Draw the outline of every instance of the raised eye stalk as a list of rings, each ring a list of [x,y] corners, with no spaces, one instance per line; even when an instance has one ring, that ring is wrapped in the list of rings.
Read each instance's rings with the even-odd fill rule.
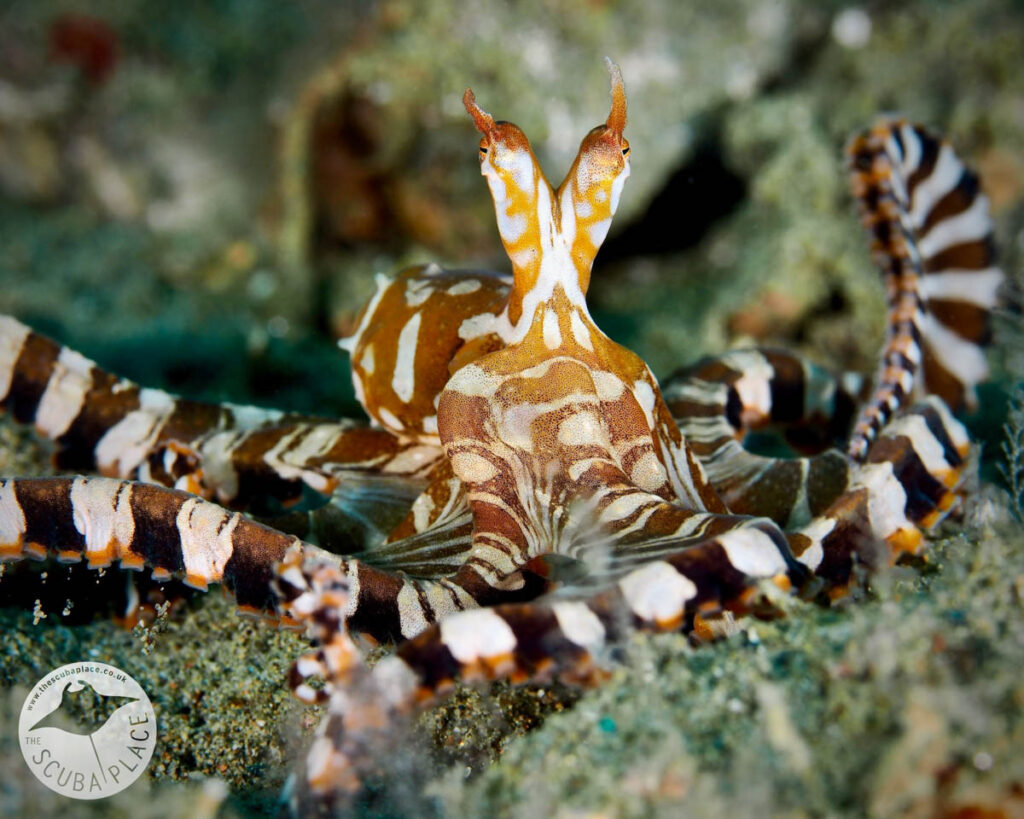
[[[626,110],[626,98],[620,69],[610,58],[606,57],[605,61],[611,76],[611,86],[612,106],[605,125],[617,136],[621,138],[627,121]]]
[[[463,97],[463,102],[466,109],[473,119],[476,127],[482,134],[489,137],[493,136],[496,124],[493,116],[486,112],[476,103],[475,96],[470,88],[467,88]]]

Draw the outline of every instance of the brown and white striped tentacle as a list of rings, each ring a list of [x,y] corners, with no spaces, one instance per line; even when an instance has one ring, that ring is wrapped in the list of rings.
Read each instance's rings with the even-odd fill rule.
[[[288,551],[342,573],[353,592],[350,608],[343,613],[348,626],[379,641],[392,642],[408,639],[448,614],[501,600],[499,593],[478,583],[472,574],[465,583],[459,574],[436,580],[417,579],[376,569],[359,560],[344,559],[190,494],[165,487],[106,478],[65,478],[15,479],[0,481],[0,560],[42,559],[51,555],[61,562],[85,561],[90,568],[105,568],[117,560],[122,568],[139,570],[148,567],[159,582],[176,576],[192,587],[204,590],[212,583],[224,583],[234,594],[241,610],[275,613],[279,598],[270,586],[276,567]],[[546,584],[528,579],[504,598],[511,600],[534,598]]]
[[[852,373],[839,379],[794,354],[772,349],[737,350],[704,360],[672,376],[663,387],[665,399],[690,447],[700,460],[710,481],[733,513],[769,517],[790,530],[824,511],[847,485],[850,463],[844,454],[833,448],[810,457],[774,458],[751,453],[743,447],[743,437],[749,432],[767,426],[777,427],[795,447],[826,448],[846,439],[863,381]]]
[[[899,120],[883,122],[852,140],[848,148],[852,188],[860,204],[862,219],[872,236],[872,252],[885,280],[889,310],[888,334],[874,395],[861,413],[849,445],[849,453],[859,460],[884,424],[918,392],[936,393],[954,408],[975,403],[974,387],[989,373],[982,347],[989,341],[989,315],[997,303],[997,292],[1005,277],[995,263],[987,198],[980,191],[978,177],[963,165],[947,142],[919,126]]]
[[[427,532],[439,526],[449,527],[455,519],[464,519],[469,510],[462,482],[455,476],[450,461],[445,457],[442,457],[432,466],[428,475],[428,484],[413,502],[404,518],[390,533],[387,540],[393,542]]]
[[[307,624],[318,649],[298,660],[292,670],[292,683],[297,695],[305,701],[326,703],[328,712],[306,760],[307,783],[315,796],[334,797],[357,790],[397,721],[450,689],[456,680],[472,682],[499,679],[544,681],[556,678],[573,685],[591,685],[606,679],[611,663],[605,647],[616,643],[629,625],[658,630],[694,625],[727,607],[743,612],[750,603],[757,576],[748,575],[754,561],[760,578],[775,570],[752,533],[735,528],[622,574],[618,582],[580,599],[552,597],[524,604],[506,604],[452,614],[396,648],[396,652],[368,670],[348,637],[344,613],[355,590],[339,569],[312,561],[285,560],[280,569],[280,590],[290,616]],[[310,683],[315,678],[324,682],[320,688]],[[779,543],[770,547],[785,549],[785,540]]]
[[[140,471],[141,479],[173,484],[190,491],[197,485],[202,493],[216,498],[220,502],[244,509],[252,500],[272,497],[284,502],[300,498],[304,486],[326,497],[350,476],[361,474],[381,474],[421,482],[442,457],[441,448],[408,440],[400,440],[387,431],[352,421],[271,424],[258,429],[211,432],[191,442],[187,448],[157,450]]]
[[[210,583],[225,583],[233,592],[241,608],[273,611],[277,601],[270,586],[274,566],[297,540],[195,496],[168,488],[107,478],[65,478],[13,479],[0,482],[0,558],[5,561],[54,556],[60,563],[85,561],[90,568],[103,569],[117,560],[122,568],[138,570],[149,567],[158,581],[176,576],[192,587],[205,590]]]
[[[249,429],[298,419],[278,411],[229,404],[217,405],[185,400],[160,390],[144,388],[104,371],[86,357],[35,332],[10,316],[0,316],[0,409],[10,409],[14,418],[21,423],[34,423],[39,432],[57,443],[57,465],[67,469],[97,470],[112,477],[131,478],[151,454],[172,441],[183,446],[205,434],[223,429]]]
[[[440,447],[398,439],[384,430],[369,428],[355,421],[325,421],[254,407],[189,401],[159,390],[143,388],[105,372],[83,356],[36,333],[10,317],[0,316],[0,408],[10,408],[16,421],[35,424],[38,430],[57,444],[56,464],[67,469],[95,470],[112,477],[137,478],[198,493],[241,508],[255,498],[273,497],[285,502],[301,495],[302,485],[328,496],[348,473],[377,472],[420,480],[441,457]]]
[[[832,595],[841,594],[851,582],[854,566],[861,563],[870,570],[896,559],[903,553],[917,553],[923,544],[922,530],[930,530],[953,509],[969,450],[969,440],[963,426],[954,418],[942,400],[934,396],[896,416],[878,435],[861,463],[854,465],[847,490],[834,501],[827,510],[788,538],[798,560],[821,577]]]
[[[352,610],[361,591],[350,575],[327,563],[305,560],[302,554],[293,550],[279,566],[278,590],[285,610],[294,619],[305,624],[317,648],[294,663],[291,676],[292,688],[303,701],[326,703],[328,709],[306,758],[305,782],[317,802],[341,799],[358,789],[388,737],[394,737],[396,724],[438,686],[431,686],[431,673],[448,666],[440,651],[435,651],[436,661],[429,656],[417,656],[417,646],[424,645],[428,653],[436,641],[431,636],[424,644],[415,639],[402,644],[408,656],[393,655],[378,662],[372,670],[367,668],[348,634],[354,626],[346,621],[346,613]],[[447,645],[468,647],[472,635],[458,639],[459,614],[444,617]],[[485,627],[478,635],[486,640],[492,634]],[[320,687],[309,684],[314,677],[323,682]],[[469,664],[453,673],[469,672]],[[300,790],[295,795],[301,799],[305,794]],[[437,633],[436,625],[426,631]]]

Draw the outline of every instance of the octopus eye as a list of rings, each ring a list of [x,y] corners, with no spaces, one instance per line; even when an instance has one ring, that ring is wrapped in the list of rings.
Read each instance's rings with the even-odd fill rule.
[[[630,148],[628,146],[622,149],[622,154],[623,156],[627,156],[630,152]]]
[[[479,148],[479,152],[481,157],[485,156],[488,154],[488,150],[485,146],[480,146]]]

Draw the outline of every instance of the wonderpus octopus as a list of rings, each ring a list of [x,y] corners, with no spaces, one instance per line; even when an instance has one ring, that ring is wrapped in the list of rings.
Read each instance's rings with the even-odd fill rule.
[[[922,535],[954,506],[970,441],[950,410],[970,403],[987,370],[982,348],[1003,273],[994,266],[987,200],[947,143],[907,121],[885,121],[855,138],[847,148],[852,182],[887,289],[890,320],[881,365],[873,384],[851,376],[837,378],[785,351],[741,350],[703,361],[659,384],[642,359],[603,334],[585,303],[594,259],[610,228],[630,167],[625,94],[618,68],[610,63],[612,105],[606,120],[588,132],[564,181],[552,188],[521,129],[486,113],[467,89],[464,104],[481,136],[478,152],[513,275],[422,266],[382,279],[348,340],[354,385],[371,423],[294,416],[263,409],[187,401],[118,378],[10,318],[0,318],[0,399],[15,417],[55,441],[58,466],[107,476],[0,481],[0,555],[5,561],[32,558],[150,570],[158,581],[175,575],[196,588],[223,582],[242,607],[307,625],[315,647],[294,666],[292,685],[302,700],[327,702],[327,714],[306,760],[307,795],[328,800],[355,790],[370,765],[370,739],[396,715],[460,678],[599,680],[609,658],[603,649],[629,628],[686,629],[712,637],[728,613],[772,611],[764,581],[826,602],[870,570],[920,548]],[[330,500],[310,518],[363,520],[358,556],[335,555],[326,525],[318,547],[234,512],[270,498],[287,502],[310,490]],[[783,460],[754,454],[742,446],[749,429],[775,426],[795,445],[848,439],[847,447]],[[354,632],[398,647],[370,669],[351,640]]]

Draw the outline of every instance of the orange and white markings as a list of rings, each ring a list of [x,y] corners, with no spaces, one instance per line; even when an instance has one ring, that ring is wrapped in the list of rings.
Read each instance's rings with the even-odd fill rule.
[[[399,451],[382,465],[381,471],[388,474],[405,475],[419,475],[439,461],[442,453],[439,446],[425,445],[414,445]]]
[[[312,792],[325,794],[337,790],[343,790],[353,792],[359,787],[359,777],[351,768],[351,761],[344,755],[335,750],[332,740],[325,736],[317,736],[306,755],[306,781]],[[342,707],[338,706],[337,711],[343,711]]]
[[[678,624],[684,617],[687,602],[696,597],[698,588],[690,579],[682,575],[669,563],[662,561],[652,561],[625,576],[618,585],[632,613],[642,621],[665,627]]]
[[[391,280],[379,276],[377,292],[361,314],[355,334],[339,344],[351,354],[353,383],[359,400],[377,423],[400,438],[438,445],[436,410],[438,397],[448,379],[454,362],[467,363],[473,359],[472,344],[482,344],[482,352],[501,345],[495,334],[496,318],[508,296],[508,277],[486,272],[450,271],[431,265],[407,269]]]
[[[441,621],[441,639],[457,661],[468,666],[481,662],[492,662],[511,655],[518,644],[515,635],[505,620],[489,609],[481,609],[453,614]]]
[[[36,412],[36,427],[46,436],[55,439],[64,434],[74,420],[81,412],[83,404],[92,385],[92,372],[94,363],[77,352],[64,347],[60,352],[52,374],[47,384]]]
[[[308,468],[310,464],[322,462],[348,430],[333,424],[322,425],[306,425],[298,427],[291,433],[285,436],[272,448],[263,455],[263,461],[282,478],[300,480],[315,490],[326,495],[337,481],[322,471]]]
[[[724,533],[718,537],[718,541],[725,552],[733,568],[752,578],[769,578],[785,574],[788,568],[787,564],[774,541],[762,530],[749,526],[741,526]]]
[[[0,316],[0,395],[6,395],[10,390],[17,362],[26,341],[31,332],[29,328],[11,316]]]
[[[566,638],[577,645],[587,647],[598,647],[604,642],[606,635],[606,629],[594,612],[585,604],[581,602],[553,602],[552,610],[558,622],[558,626]]]
[[[193,499],[183,504],[177,516],[176,523],[180,537],[182,559],[184,563],[184,582],[195,588],[206,590],[208,583],[221,581],[224,567],[233,552],[232,535],[240,519],[239,513],[229,513],[217,506],[198,499]]]
[[[416,363],[416,350],[419,339],[422,314],[417,312],[408,321],[399,333],[397,354],[392,377],[392,388],[399,399],[405,403],[410,401],[415,391]]]
[[[472,484],[482,484],[488,482],[499,474],[499,470],[490,459],[474,452],[455,452],[451,457],[451,463],[454,471],[461,476],[463,481]]]
[[[0,481],[0,560],[9,559],[16,559],[22,555],[23,537],[26,531],[26,519],[15,494],[15,485],[13,481]]]
[[[886,462],[875,464],[867,464],[860,467],[854,474],[850,490],[865,489],[868,495],[868,514],[872,531],[882,538],[887,538],[917,528],[906,518],[906,491],[894,475],[892,465]]]
[[[142,389],[139,393],[139,408],[129,413],[118,423],[106,432],[96,446],[96,462],[101,472],[106,475],[125,478],[131,476],[153,448],[164,424],[175,408],[175,399],[161,390]]]
[[[625,93],[617,68],[611,65],[611,111],[585,138],[564,181],[552,188],[520,129],[483,111],[468,90],[463,101],[479,132],[481,172],[487,181],[513,276],[422,266],[383,279],[347,341],[356,393],[377,426],[369,427],[228,405],[202,405],[121,381],[11,319],[0,317],[0,404],[71,451],[72,458],[116,475],[136,474],[241,505],[258,498],[295,499],[304,484],[332,497],[330,514],[351,514],[374,542],[370,563],[343,559],[191,495],[145,484],[94,478],[0,481],[0,559],[45,558],[150,570],[161,581],[176,575],[197,588],[223,581],[246,611],[273,609],[285,622],[307,625],[317,647],[294,665],[294,690],[305,701],[327,703],[329,713],[308,756],[307,784],[318,794],[358,789],[367,750],[395,716],[461,678],[549,676],[589,684],[601,677],[599,649],[629,622],[660,629],[685,627],[713,637],[715,612],[749,610],[760,578],[789,591],[813,573],[833,596],[856,581],[856,567],[918,549],[922,536],[956,505],[970,441],[938,397],[907,407],[922,388],[960,404],[986,372],[982,349],[1003,275],[992,263],[986,200],[946,143],[907,123],[884,123],[853,142],[850,150],[853,182],[886,284],[890,328],[874,394],[860,416],[849,457],[834,449],[810,458],[772,459],[743,450],[746,431],[770,423],[817,441],[845,428],[862,397],[860,380],[827,377],[800,359],[773,350],[733,351],[670,380],[664,394],[643,360],[602,334],[586,307],[591,271],[630,172]],[[400,643],[394,655],[368,670],[348,631]],[[387,534],[366,510],[377,503],[402,520]],[[536,599],[565,579],[568,586],[546,599]]]
[[[76,478],[72,484],[70,494],[75,528],[83,535],[86,544],[85,557],[91,569],[109,565],[113,559],[121,557],[132,543],[135,531],[135,522],[131,507],[131,485],[122,482],[81,478]]]
[[[920,415],[908,414],[897,418],[885,427],[885,436],[890,437],[901,435],[908,438],[914,451],[929,474],[948,486],[958,472],[946,459],[941,445],[928,428],[926,423]]]
[[[959,161],[949,144],[920,127],[899,121],[882,123],[852,140],[848,148],[853,192],[861,201],[862,221],[873,237],[872,251],[883,274],[889,302],[889,333],[872,400],[863,408],[847,450],[854,459],[861,460],[884,425],[917,394],[932,391],[954,406],[976,404],[975,385],[987,377],[988,367],[982,347],[988,341],[989,313],[995,305],[1004,274],[993,265],[992,230],[987,198],[980,193],[977,177]]]

